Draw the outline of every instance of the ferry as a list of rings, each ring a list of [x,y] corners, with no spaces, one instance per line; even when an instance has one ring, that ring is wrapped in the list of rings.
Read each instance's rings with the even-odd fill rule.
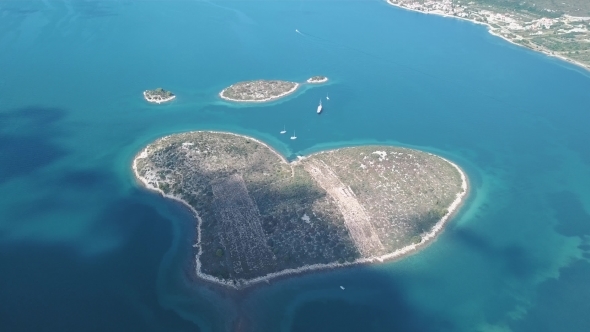
[[[317,114],[320,114],[322,111],[323,107],[321,101],[321,99],[317,108]]]

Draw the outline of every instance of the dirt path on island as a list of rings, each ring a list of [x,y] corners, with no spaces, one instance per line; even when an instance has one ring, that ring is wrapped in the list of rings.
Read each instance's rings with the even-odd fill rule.
[[[384,247],[379,238],[370,220],[369,214],[359,202],[352,190],[341,181],[328,165],[322,161],[314,160],[307,160],[304,164],[304,168],[314,179],[328,194],[335,201],[338,208],[342,214],[347,228],[356,247],[364,258],[382,254]]]

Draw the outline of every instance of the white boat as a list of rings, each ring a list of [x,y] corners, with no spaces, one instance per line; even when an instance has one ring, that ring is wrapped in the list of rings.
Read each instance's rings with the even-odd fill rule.
[[[279,133],[281,134],[285,134],[286,132],[285,126],[284,129]]]
[[[330,100],[329,96],[328,95],[327,93],[326,100]]]
[[[344,286],[340,286],[341,289],[344,290],[345,290],[345,287]]]
[[[290,137],[291,140],[294,140],[298,138],[295,136],[295,130],[293,136]]]
[[[321,99],[317,108],[317,112],[319,115],[322,111],[323,105],[322,107]]]

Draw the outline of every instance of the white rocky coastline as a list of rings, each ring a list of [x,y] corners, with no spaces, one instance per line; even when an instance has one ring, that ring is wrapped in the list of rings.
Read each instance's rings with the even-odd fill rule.
[[[310,78],[305,82],[312,84],[319,84],[324,83],[328,81],[328,77],[322,76],[319,79],[315,76]]]
[[[176,98],[176,97],[177,96],[173,95],[166,97],[156,94],[154,94],[149,92],[151,91],[147,90],[143,92],[144,99],[149,102],[159,104],[171,101]]]
[[[272,80],[260,80],[239,82],[231,85],[224,89],[218,94],[221,99],[232,102],[247,103],[264,103],[282,98],[295,92],[303,84],[321,84],[327,82],[328,78],[324,76],[314,76],[301,83],[295,82]],[[275,95],[272,94],[273,85],[277,85],[279,83],[285,85],[292,85],[289,89]],[[240,97],[238,98],[232,95],[236,94]]]
[[[201,229],[202,221],[197,211],[184,200],[174,195],[166,194],[160,189],[150,184],[148,180],[139,175],[137,168],[137,160],[148,156],[147,147],[134,158],[132,167],[136,178],[148,189],[158,192],[163,196],[180,202],[187,206],[193,213],[197,220],[197,244],[193,245],[198,248],[198,252],[195,256],[196,274],[198,278],[217,284],[236,289],[242,289],[263,282],[268,282],[272,279],[279,277],[305,273],[319,270],[336,268],[362,264],[380,263],[385,261],[398,259],[415,251],[433,242],[436,236],[440,234],[444,226],[457,211],[464,202],[469,190],[469,185],[466,175],[460,167],[447,159],[439,157],[453,166],[459,173],[462,181],[461,186],[462,191],[458,193],[455,199],[448,208],[448,212],[434,225],[430,231],[422,234],[420,242],[406,246],[386,255],[358,259],[351,262],[306,265],[295,269],[287,269],[262,276],[246,280],[242,279],[232,282],[220,279],[202,272],[201,268],[200,255],[202,254],[201,239]],[[264,143],[250,137],[232,133],[230,134],[252,140],[267,147],[280,158],[282,162],[288,163],[284,157]],[[208,131],[212,133],[220,133],[213,131]]]
[[[279,94],[273,96],[267,97],[259,96],[255,99],[237,99],[229,97],[225,95],[228,90],[232,88],[238,84],[245,83],[241,82],[232,85],[224,89],[219,93],[219,97],[225,100],[233,102],[237,102],[256,103],[266,102],[282,98],[295,92],[299,88],[300,84],[298,83],[292,82],[293,84],[292,88]]]

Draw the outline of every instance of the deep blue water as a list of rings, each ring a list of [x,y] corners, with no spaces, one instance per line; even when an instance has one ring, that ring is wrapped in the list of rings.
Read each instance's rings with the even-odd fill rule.
[[[228,331],[238,316],[247,331],[590,331],[590,201],[590,74],[566,63],[506,43],[471,23],[399,10],[381,1],[9,1],[0,2],[0,285],[0,331]],[[151,141],[165,134],[198,129],[228,130],[261,138],[290,158],[326,148],[366,143],[399,144],[438,153],[459,163],[468,173],[472,188],[468,202],[435,243],[419,253],[397,262],[314,274],[278,281],[235,298],[187,280],[186,264],[194,236],[194,222],[184,208],[140,189],[129,167],[134,154]],[[242,107],[221,102],[216,93],[236,81],[261,78],[303,81],[312,75],[328,75],[329,84],[304,89],[283,100],[269,104]],[[160,86],[173,91],[179,97],[169,105],[148,105],[142,98],[141,91]],[[283,125],[298,132],[296,142],[278,134]],[[314,114],[318,99],[331,95],[321,116]]]

